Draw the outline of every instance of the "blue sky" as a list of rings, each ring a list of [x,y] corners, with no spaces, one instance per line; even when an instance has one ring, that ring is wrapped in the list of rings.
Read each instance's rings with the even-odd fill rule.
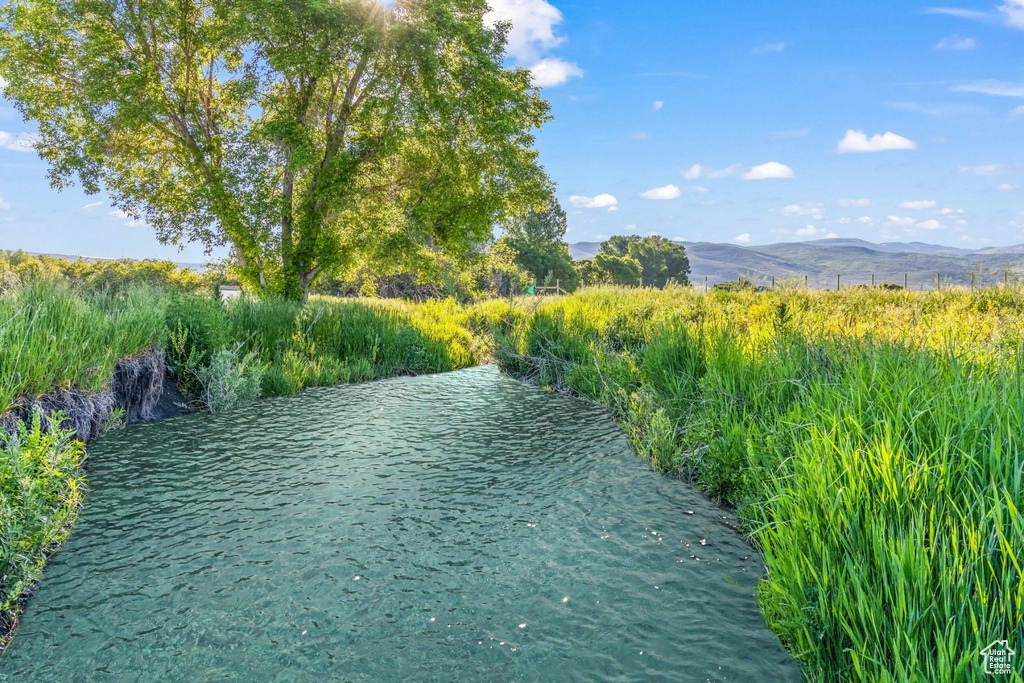
[[[916,240],[974,248],[1024,242],[1024,0],[989,0],[944,6],[912,2],[811,3],[746,3],[596,0],[492,0],[493,16],[513,21],[509,61],[532,69],[556,117],[537,136],[543,165],[558,185],[558,197],[569,214],[569,241],[598,240],[613,234],[659,234],[673,238],[753,244],[837,236],[882,241]],[[158,244],[151,230],[118,214],[103,196],[89,197],[76,188],[58,193],[45,181],[45,165],[19,144],[20,136],[33,131],[7,104],[0,112],[0,248],[115,257],[168,257],[183,261],[203,261],[201,246],[179,251]]]

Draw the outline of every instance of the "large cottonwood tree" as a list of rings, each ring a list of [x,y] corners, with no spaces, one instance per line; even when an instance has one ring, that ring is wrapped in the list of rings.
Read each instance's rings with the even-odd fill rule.
[[[533,131],[548,119],[548,106],[532,86],[528,72],[503,68],[507,25],[484,26],[485,0],[397,0],[392,7],[365,0],[12,0],[0,10],[0,74],[7,82],[5,95],[39,126],[38,153],[50,163],[50,181],[59,188],[77,181],[89,192],[107,191],[117,207],[149,223],[163,242],[229,246],[246,286],[302,299],[319,273],[343,267],[355,259],[394,259],[425,244],[458,253],[489,236],[493,225],[542,202],[551,189],[533,150]]]

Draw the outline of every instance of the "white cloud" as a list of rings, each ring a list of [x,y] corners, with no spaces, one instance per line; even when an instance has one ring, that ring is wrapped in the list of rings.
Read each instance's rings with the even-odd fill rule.
[[[840,199],[838,202],[840,206],[848,208],[866,207],[872,205],[872,200],[865,198],[860,198],[858,199]]]
[[[809,224],[802,228],[795,231],[796,236],[811,236],[818,235],[825,230]]]
[[[688,169],[681,171],[681,175],[686,179],[691,180],[700,178],[717,179],[736,174],[742,170],[742,165],[738,164],[734,164],[722,169],[715,169],[698,164],[694,164]]]
[[[610,211],[617,210],[618,203],[617,198],[609,194],[600,194],[594,197],[590,197],[574,195],[569,198],[570,205],[576,208],[599,209],[604,208]]]
[[[511,22],[512,27],[508,35],[506,51],[509,55],[522,62],[533,62],[539,60],[542,54],[556,48],[565,41],[564,37],[556,35],[555,29],[563,20],[562,12],[544,0],[489,0],[490,11],[484,17],[485,24],[492,26],[499,21]]]
[[[842,217],[836,221],[840,224],[848,224],[852,223],[852,219],[848,217]]]
[[[867,216],[862,216],[857,219],[857,222],[868,225],[873,225],[874,221],[871,217]]]
[[[123,226],[130,227],[142,227],[146,225],[145,221],[134,218],[129,214],[122,210],[114,210],[108,214],[116,219],[125,221]]]
[[[980,21],[988,20],[990,16],[988,13],[974,10],[946,7],[931,7],[923,11],[929,14],[939,14]]]
[[[665,186],[656,188],[640,193],[640,198],[651,200],[671,200],[679,197],[681,193],[680,189],[676,185],[670,184]]]
[[[659,111],[663,108],[664,104],[664,102],[659,100],[653,102],[652,108],[655,112]]]
[[[803,204],[793,204],[785,206],[781,211],[781,215],[792,216],[803,216],[808,215],[813,216],[816,220],[820,220],[823,215],[823,205],[819,203],[807,203]]]
[[[741,244],[746,244],[751,242],[751,237],[750,233],[743,233],[734,237],[734,241]]]
[[[1014,191],[1020,189],[1021,185],[1015,185],[1007,183],[1003,183],[999,185],[995,188],[999,191],[1004,192]]]
[[[755,53],[773,53],[782,52],[786,46],[786,42],[777,42],[775,43],[769,43],[756,47],[751,51]]]
[[[87,204],[82,207],[83,210],[89,211],[96,208],[100,207],[104,205],[104,201],[98,201],[92,202]]]
[[[1004,15],[1004,19],[1007,25],[1017,28],[1024,29],[1024,0],[1007,0],[997,8]]]
[[[802,137],[807,136],[810,132],[810,128],[804,128],[800,129],[791,129],[773,132],[769,135],[774,139],[785,139]]]
[[[934,219],[924,221],[920,222],[917,225],[918,228],[928,230],[934,230],[941,229],[943,226],[939,221]]]
[[[962,209],[958,208],[959,209],[947,208],[942,208],[939,212],[940,214],[945,216],[952,215],[962,215],[966,212]]]
[[[742,176],[742,179],[747,180],[782,179],[794,178],[795,174],[791,168],[781,163],[772,161],[767,163],[755,166]]]
[[[933,200],[922,200],[918,201],[909,201],[901,202],[898,206],[905,209],[919,210],[935,208],[937,206],[937,202]]]
[[[0,131],[0,148],[13,151],[26,152],[32,152],[34,149],[35,137],[25,132],[14,134],[3,131]]]
[[[913,227],[916,223],[916,219],[909,217],[901,217],[894,215],[889,215],[884,225],[891,227]]]
[[[507,40],[506,53],[531,70],[534,84],[539,88],[564,84],[569,78],[583,76],[583,71],[575,64],[555,57],[547,56],[549,52],[564,43],[565,38],[556,34],[556,28],[563,20],[562,12],[545,0],[489,0],[490,10],[484,17],[485,24],[491,26],[500,21],[512,23]]]
[[[576,63],[571,63],[558,58],[550,57],[537,62],[530,68],[533,84],[538,87],[549,87],[563,84],[573,77],[582,77],[584,72]]]
[[[0,197],[0,210],[6,211],[10,209],[11,205],[2,197]]]
[[[1012,166],[997,164],[983,164],[985,165],[965,166],[958,166],[958,172],[962,175],[970,175],[987,176],[1007,174],[1013,172]]]
[[[891,132],[886,132],[882,134],[875,134],[869,139],[863,131],[847,130],[847,132],[843,139],[839,141],[836,152],[840,153],[875,152],[895,150],[912,150],[917,148],[916,142]]]
[[[943,38],[934,46],[934,49],[943,50],[970,50],[975,48],[976,43],[974,38],[962,38],[958,35],[954,34]]]
[[[625,229],[628,231],[636,231],[637,229],[637,225],[635,224],[628,224]]]
[[[1010,114],[1012,117],[1024,116],[1024,104],[1013,109]]]
[[[629,139],[636,141],[646,141],[650,139],[650,135],[644,131],[634,131],[629,134]]]
[[[990,79],[986,79],[956,86],[953,90],[961,92],[971,92],[996,96],[1011,97],[1024,97],[1024,84],[1016,83],[1012,83]]]

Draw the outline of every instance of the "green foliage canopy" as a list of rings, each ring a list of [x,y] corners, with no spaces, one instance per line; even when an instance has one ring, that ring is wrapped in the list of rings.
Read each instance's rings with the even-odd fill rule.
[[[484,27],[485,0],[398,0],[391,9],[369,0],[331,2],[271,0],[134,0],[13,0],[0,9],[0,75],[8,82],[5,93],[25,116],[39,122],[38,154],[50,163],[49,179],[58,189],[77,181],[91,194],[106,189],[114,204],[135,218],[144,218],[166,243],[201,242],[208,248],[229,246],[245,286],[297,298],[304,297],[319,273],[345,267],[358,259],[395,260],[423,245],[457,254],[488,238],[492,225],[543,201],[550,183],[537,163],[533,131],[549,118],[548,105],[531,85],[528,71],[502,67],[508,24]]]
[[[504,226],[507,234],[498,241],[516,253],[515,264],[530,273],[537,282],[551,286],[557,283],[562,289],[571,292],[580,286],[580,275],[575,268],[564,239],[567,228],[566,214],[555,198],[550,197],[544,210],[537,211],[531,208],[527,213],[516,217]]]

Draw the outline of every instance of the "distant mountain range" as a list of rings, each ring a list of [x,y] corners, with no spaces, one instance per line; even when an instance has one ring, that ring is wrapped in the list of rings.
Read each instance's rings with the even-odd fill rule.
[[[708,279],[709,284],[745,277],[768,284],[773,276],[780,281],[788,278],[807,279],[809,285],[816,288],[835,287],[838,274],[841,286],[870,283],[874,274],[876,283],[889,282],[903,285],[905,275],[911,289],[934,288],[940,275],[944,284],[970,284],[970,271],[977,272],[981,263],[984,284],[1001,281],[1005,269],[1024,277],[1024,244],[973,250],[914,242],[894,242],[878,244],[858,239],[839,238],[752,246],[719,243],[678,241],[686,248],[691,267],[691,281],[696,284]],[[569,245],[570,254],[575,260],[592,258],[599,250],[600,242],[581,242]]]

